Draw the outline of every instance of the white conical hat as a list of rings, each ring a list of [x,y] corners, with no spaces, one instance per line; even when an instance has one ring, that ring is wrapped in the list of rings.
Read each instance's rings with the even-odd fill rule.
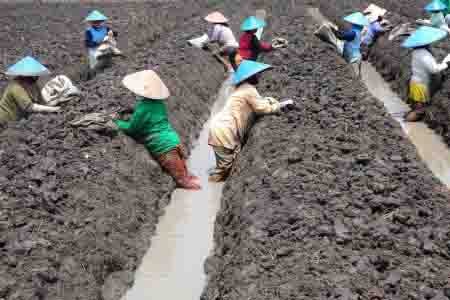
[[[221,13],[217,11],[212,13],[211,13],[204,18],[207,22],[214,23],[227,23],[229,20]]]
[[[137,95],[150,99],[159,100],[167,99],[170,95],[169,90],[161,79],[154,71],[150,70],[142,71],[130,74],[125,77],[122,82],[124,86]]]

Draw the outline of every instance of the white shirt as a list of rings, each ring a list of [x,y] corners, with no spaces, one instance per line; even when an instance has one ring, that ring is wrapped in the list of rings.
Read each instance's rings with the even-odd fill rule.
[[[445,63],[438,64],[432,54],[427,50],[423,48],[414,49],[412,53],[412,76],[411,80],[415,82],[425,84],[428,88],[431,79],[431,75],[439,73],[447,68],[447,64]]]
[[[211,42],[217,42],[223,46],[226,47],[231,47],[238,48],[239,45],[233,33],[229,27],[220,24],[216,24],[208,34],[209,40]]]

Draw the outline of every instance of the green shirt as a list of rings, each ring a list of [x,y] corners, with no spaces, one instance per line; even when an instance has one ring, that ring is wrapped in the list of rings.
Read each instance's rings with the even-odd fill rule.
[[[138,98],[133,114],[129,121],[117,120],[115,122],[120,129],[126,134],[138,140],[145,140],[144,144],[151,153],[157,155],[165,153],[171,150],[180,144],[180,140],[178,135],[169,123],[166,106],[163,100],[154,100],[143,98]]]
[[[7,87],[0,101],[0,123],[5,123],[9,121],[15,121],[25,116],[28,111],[33,103],[32,98],[28,92],[16,81],[12,81]]]

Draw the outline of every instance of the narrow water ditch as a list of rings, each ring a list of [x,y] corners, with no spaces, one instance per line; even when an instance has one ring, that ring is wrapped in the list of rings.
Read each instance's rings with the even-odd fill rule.
[[[446,144],[443,142],[441,137],[432,130],[423,122],[405,122],[402,115],[409,110],[408,105],[395,93],[391,89],[388,84],[370,63],[364,63],[362,69],[362,80],[372,95],[383,102],[387,110],[400,124],[412,143],[414,144],[420,156],[434,175],[438,178],[448,187],[450,187],[450,151]]]
[[[151,292],[151,298],[160,299],[183,299],[190,300],[199,299],[203,290],[206,280],[204,269],[204,263],[213,248],[213,237],[215,217],[219,210],[223,184],[208,182],[208,170],[215,165],[214,153],[208,145],[209,120],[204,126],[188,161],[189,169],[201,178],[202,190],[198,191],[191,191],[176,189],[172,195],[171,200],[159,222],[156,233],[152,240],[151,245],[135,275],[134,285],[123,298],[123,300],[148,300]],[[232,89],[230,76],[222,85],[212,110],[211,117],[220,110]]]
[[[408,105],[393,91],[388,84],[370,63],[364,62],[361,69],[361,79],[371,94],[376,98],[383,103],[388,112],[401,126],[404,131],[418,151],[419,155],[428,167],[438,179],[448,187],[450,187],[450,150],[440,137],[424,123],[420,122],[410,123],[412,122],[405,122],[403,116],[409,109]],[[318,8],[308,8],[308,12],[319,24],[328,21],[320,12]]]

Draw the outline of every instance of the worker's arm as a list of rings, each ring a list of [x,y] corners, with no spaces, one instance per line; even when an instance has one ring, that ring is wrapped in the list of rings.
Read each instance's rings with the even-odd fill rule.
[[[432,74],[436,74],[439,73],[448,68],[448,66],[446,61],[447,57],[442,63],[437,63],[437,62],[434,57],[430,54],[428,54],[422,58],[424,66],[426,67],[428,72]]]
[[[341,39],[345,41],[353,41],[356,37],[356,33],[354,31],[350,30],[343,32],[341,36]]]
[[[273,48],[271,44],[266,42],[261,41],[255,36],[257,35],[253,35],[252,38],[252,44],[253,48],[257,50],[259,52],[269,52],[273,50]]]
[[[41,105],[33,103],[29,108],[29,111],[32,112],[56,112],[60,111],[60,107],[54,106],[49,106]]]
[[[260,96],[258,92],[254,93],[251,93],[247,98],[247,100],[249,104],[253,111],[257,114],[269,114],[279,112],[281,107],[279,102],[273,98],[267,97],[269,98],[264,98]]]
[[[142,119],[144,115],[144,114],[141,110],[136,107],[131,117],[128,121],[120,120],[116,120],[114,121],[119,128],[120,129],[125,133],[133,137],[137,137],[139,131],[140,131],[142,124]]]
[[[20,85],[16,85],[13,90],[12,92],[14,96],[14,99],[16,103],[21,110],[28,112],[55,112],[60,110],[60,108],[58,107],[52,107],[38,104],[34,103],[28,92],[21,86]]]
[[[112,31],[108,26],[107,28],[107,32],[108,34],[111,30],[113,33],[113,37],[116,38],[118,37],[118,33],[116,31]]]

